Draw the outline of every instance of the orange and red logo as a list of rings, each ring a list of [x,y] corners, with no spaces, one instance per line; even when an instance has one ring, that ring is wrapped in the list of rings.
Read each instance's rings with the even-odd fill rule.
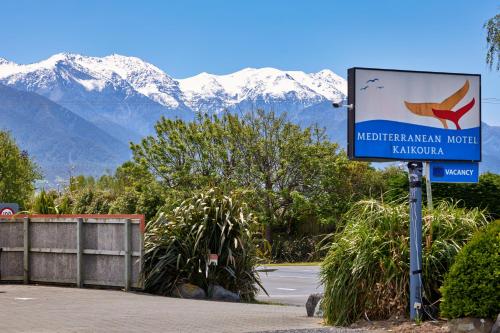
[[[417,115],[437,118],[442,123],[444,128],[448,128],[447,120],[448,120],[454,123],[457,130],[461,129],[459,121],[467,112],[471,110],[475,103],[475,97],[467,104],[455,111],[451,111],[464,97],[467,93],[469,89],[469,81],[466,80],[465,84],[450,96],[439,103],[418,103],[404,102],[407,108],[413,113]]]

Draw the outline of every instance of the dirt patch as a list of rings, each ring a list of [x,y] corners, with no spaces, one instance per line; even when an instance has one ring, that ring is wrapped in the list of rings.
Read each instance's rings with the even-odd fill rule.
[[[401,320],[393,319],[395,320],[375,321],[367,321],[365,320],[359,321],[351,325],[351,328],[359,328],[368,330],[370,332],[390,332],[413,333],[448,333],[450,332],[447,321],[426,321],[419,324],[418,325],[414,322],[406,320]]]

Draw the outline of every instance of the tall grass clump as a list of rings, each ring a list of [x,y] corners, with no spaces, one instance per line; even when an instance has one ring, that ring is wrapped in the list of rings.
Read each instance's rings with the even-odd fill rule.
[[[391,202],[383,202],[372,199],[357,202],[345,215],[343,229],[333,236],[329,251],[321,267],[321,278],[325,288],[325,294],[322,305],[327,323],[333,325],[347,325],[365,316],[371,319],[386,319],[392,315],[403,315],[408,312],[409,258],[409,209],[407,201]],[[439,287],[456,254],[476,230],[487,223],[487,219],[483,212],[477,209],[468,210],[459,208],[453,203],[441,202],[432,212],[424,211],[423,218],[423,272],[424,300],[426,304],[433,304],[440,298]],[[437,311],[427,306],[426,312]]]
[[[183,202],[171,212],[161,212],[155,220],[148,223],[146,233],[144,275],[145,288],[151,292],[166,295],[171,295],[175,287],[183,283],[192,283],[208,291],[210,284],[218,284],[226,289],[239,294],[242,300],[253,300],[260,284],[259,278],[255,269],[257,262],[256,250],[253,238],[253,231],[256,226],[256,222],[252,214],[247,212],[244,204],[228,196],[222,194],[219,190],[212,189],[207,192],[199,194]],[[208,266],[208,256],[211,252],[218,255],[218,266]]]

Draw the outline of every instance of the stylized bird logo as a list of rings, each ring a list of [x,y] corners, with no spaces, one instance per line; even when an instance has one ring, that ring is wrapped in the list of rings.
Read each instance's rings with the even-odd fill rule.
[[[413,113],[417,115],[437,118],[443,123],[444,128],[448,129],[447,120],[452,121],[455,125],[457,130],[461,129],[459,121],[467,112],[471,110],[475,103],[475,97],[469,103],[455,111],[451,110],[462,100],[469,90],[469,81],[466,80],[465,84],[450,96],[439,103],[413,103],[405,101],[404,102],[407,108]]]
[[[369,82],[373,83],[377,81],[379,81],[379,79],[377,78],[372,78],[374,79],[370,79],[365,82],[367,83],[371,83]]]
[[[365,90],[370,86],[365,86],[361,88],[359,89],[361,90]]]

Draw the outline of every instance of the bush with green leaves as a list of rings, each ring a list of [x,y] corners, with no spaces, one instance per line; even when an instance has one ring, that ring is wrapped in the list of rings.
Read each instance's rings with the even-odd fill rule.
[[[41,175],[39,169],[30,157],[27,151],[23,151],[19,148],[9,132],[0,131],[0,202],[14,202],[19,204],[22,209],[26,209],[26,205],[35,188],[34,185],[36,180],[41,179]]]
[[[30,212],[40,214],[53,214],[58,213],[57,208],[55,204],[55,200],[58,195],[56,191],[50,191],[46,192],[43,188],[42,191],[34,196],[31,205]]]
[[[144,266],[144,276],[145,288],[150,292],[166,295],[171,295],[175,287],[183,283],[192,283],[208,291],[209,285],[216,284],[240,295],[243,300],[253,300],[259,286],[262,287],[256,270],[257,259],[255,244],[253,240],[254,231],[257,224],[252,214],[247,212],[244,204],[216,189],[211,189],[206,192],[198,194],[189,199],[184,201],[172,211],[163,212],[159,213],[156,219],[148,223],[146,231]],[[208,257],[210,253],[218,254],[218,266],[209,266]]]
[[[440,309],[443,317],[451,318],[466,317],[495,318],[500,311],[500,220],[497,220],[484,229],[477,232],[458,254],[445,279],[441,291],[443,296]]]
[[[278,263],[305,262],[309,262],[320,261],[323,252],[318,249],[318,244],[323,236],[290,237],[286,234],[277,234],[274,238],[271,248],[270,258],[272,262]]]
[[[333,325],[348,325],[365,315],[372,319],[385,319],[393,315],[403,315],[408,312],[409,256],[409,209],[407,201],[393,202],[385,202],[372,199],[357,202],[344,217],[344,226],[342,230],[331,236],[332,242],[328,253],[321,267],[321,277],[325,290],[322,304],[326,322]],[[487,223],[487,217],[478,209],[467,210],[442,201],[432,212],[424,211],[423,218],[423,281],[425,304],[435,303],[440,297],[439,290],[444,276],[457,253],[476,230]],[[426,306],[426,311],[437,311]]]

